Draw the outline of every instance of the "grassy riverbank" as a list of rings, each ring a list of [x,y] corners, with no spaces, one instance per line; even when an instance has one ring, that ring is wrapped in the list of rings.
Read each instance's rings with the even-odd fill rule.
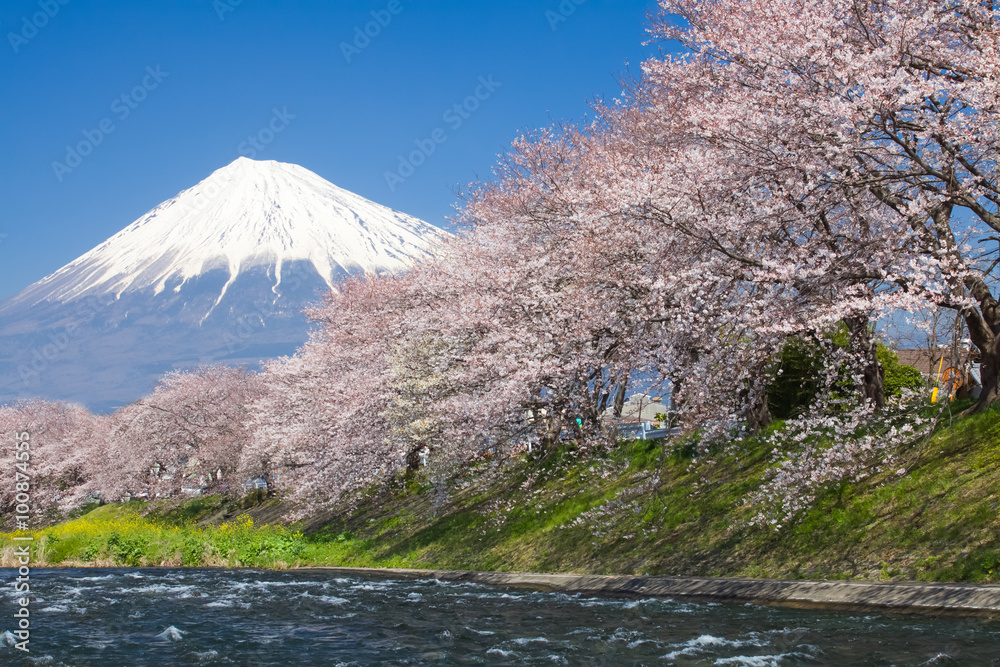
[[[741,454],[694,462],[682,443],[637,442],[597,456],[579,457],[568,447],[541,459],[521,458],[498,468],[485,463],[443,484],[418,476],[381,493],[367,495],[352,510],[318,515],[290,527],[280,524],[289,508],[276,499],[228,500],[218,497],[100,506],[61,524],[36,531],[34,565],[183,565],[280,567],[317,565],[680,575],[981,581],[1000,581],[1000,412],[955,419],[928,439],[899,451],[893,468],[866,480],[827,491],[798,523],[778,530],[747,525],[752,512],[742,501],[761,485],[772,462],[755,439],[744,441]],[[11,534],[0,534],[3,566],[14,564]],[[898,478],[896,465],[908,471]]]

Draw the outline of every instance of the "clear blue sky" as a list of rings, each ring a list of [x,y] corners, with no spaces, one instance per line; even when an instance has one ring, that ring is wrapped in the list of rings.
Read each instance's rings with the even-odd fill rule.
[[[659,47],[644,45],[647,12],[657,9],[653,0],[435,0],[316,1],[206,0],[167,1],[15,0],[0,4],[0,147],[0,299],[6,298],[79,256],[157,205],[242,155],[301,164],[345,189],[439,225],[452,213],[456,189],[490,173],[498,155],[520,131],[587,118],[589,100],[618,96],[620,76],[639,73],[639,64]],[[399,169],[399,159],[433,136],[444,138],[407,179],[389,185],[384,174]],[[478,92],[482,99],[472,102],[459,114],[453,108]],[[67,147],[81,145],[87,156],[67,157]],[[359,38],[365,27],[375,37]],[[256,136],[258,147],[244,142]]]

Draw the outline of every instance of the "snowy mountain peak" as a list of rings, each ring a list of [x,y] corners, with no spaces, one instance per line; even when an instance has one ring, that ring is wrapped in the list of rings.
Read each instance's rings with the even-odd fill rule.
[[[250,269],[267,267],[276,291],[282,280],[282,268],[292,262],[307,262],[331,288],[339,274],[396,271],[427,256],[446,234],[434,226],[375,203],[338,187],[299,165],[239,158],[189,189],[164,202],[97,247],[12,298],[5,306],[28,306],[43,301],[64,302],[84,296],[112,294],[117,298],[126,293],[151,290],[154,295],[168,289],[179,292],[188,281],[213,270],[224,269],[229,277],[218,296],[216,305],[239,275]]]
[[[164,372],[216,363],[254,368],[262,360],[293,354],[308,338],[312,325],[302,312],[347,273],[395,271],[428,257],[447,235],[438,228],[341,189],[301,166],[240,158],[156,207],[94,249],[0,305],[0,404],[35,396],[83,403],[93,410],[108,411],[148,394]]]

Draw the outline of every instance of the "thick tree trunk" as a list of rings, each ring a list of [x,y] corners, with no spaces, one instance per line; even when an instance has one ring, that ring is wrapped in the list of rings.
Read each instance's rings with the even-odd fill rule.
[[[981,395],[970,412],[979,412],[987,409],[993,405],[1000,404],[1000,350],[995,342],[993,346],[992,354],[981,354],[980,367],[982,386]]]
[[[981,304],[978,310],[971,309],[964,314],[971,341],[980,352],[980,362],[982,389],[978,402],[968,411],[972,413],[979,412],[1000,403],[1000,330],[1000,306],[983,280],[977,277],[968,277],[965,282],[972,296]]]
[[[622,414],[627,386],[627,381],[623,381],[613,387],[614,391],[613,398],[611,402],[612,416],[612,423],[611,427],[602,426],[604,436],[608,441],[609,445],[613,446],[617,443],[618,433],[618,423]]]
[[[627,382],[621,382],[618,386],[615,396],[613,406],[613,413],[615,420],[620,419],[623,411],[624,404],[627,385]]]
[[[769,408],[766,387],[766,382],[762,379],[755,382],[751,381],[740,390],[738,398],[742,416],[745,420],[747,427],[751,433],[756,433],[770,425],[772,418]],[[764,377],[764,368],[762,367],[757,370],[758,379]]]
[[[970,414],[980,412],[1000,403],[1000,336],[992,336],[985,339],[975,335],[971,335],[972,341],[980,353],[980,366],[981,392],[976,403],[966,412]]]
[[[556,414],[552,414],[546,416],[543,420],[543,427],[539,444],[542,453],[547,453],[556,447],[558,443],[558,438],[562,428],[562,419],[560,415]]]
[[[761,391],[760,393],[748,407],[746,413],[747,426],[752,433],[756,433],[769,426],[772,420],[772,416],[769,410],[766,391]]]
[[[406,474],[411,475],[416,473],[419,471],[420,463],[420,451],[422,447],[415,447],[408,452],[405,457],[406,467]]]
[[[592,370],[586,384],[592,388],[589,395],[590,401],[579,405],[581,424],[577,425],[574,419],[570,425],[575,432],[579,443],[584,443],[586,435],[597,434],[611,447],[617,443],[617,422],[620,417],[628,378],[628,371],[622,372],[606,367],[600,367]],[[610,409],[610,418],[604,418]]]
[[[616,381],[610,378],[607,385],[596,384],[594,392],[596,399],[596,407],[593,417],[593,424],[602,437],[612,446],[617,442],[617,422],[621,416],[627,384],[628,373],[626,373],[624,379],[620,378]],[[605,421],[604,416],[609,409],[611,410],[611,419]]]
[[[877,342],[871,330],[869,317],[864,316],[844,318],[850,335],[850,349],[862,363],[862,380],[859,388],[860,402],[872,405],[879,409],[883,408],[886,402],[884,382],[884,370],[877,358]]]

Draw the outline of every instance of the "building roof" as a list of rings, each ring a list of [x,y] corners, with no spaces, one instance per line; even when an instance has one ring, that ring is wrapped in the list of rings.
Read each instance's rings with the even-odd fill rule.
[[[900,349],[894,350],[902,364],[914,367],[926,376],[933,377],[938,374],[939,364],[942,369],[957,366],[964,366],[967,352],[961,351],[956,359],[951,346],[934,349],[925,348],[911,349]],[[945,358],[942,365],[941,358]]]

